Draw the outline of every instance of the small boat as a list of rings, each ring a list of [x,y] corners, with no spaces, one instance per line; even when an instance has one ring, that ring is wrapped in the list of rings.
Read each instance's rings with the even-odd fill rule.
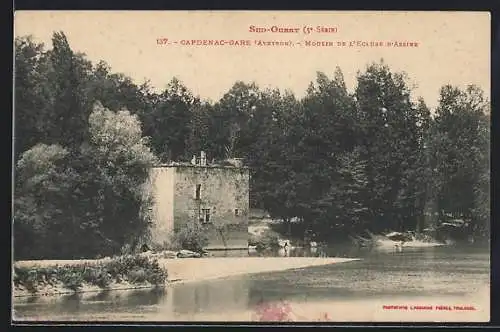
[[[200,258],[203,254],[201,253],[188,250],[181,250],[176,254],[177,258]]]

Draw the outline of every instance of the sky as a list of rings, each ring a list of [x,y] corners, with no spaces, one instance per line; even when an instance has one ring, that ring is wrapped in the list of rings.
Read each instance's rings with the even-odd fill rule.
[[[303,96],[309,83],[314,80],[318,70],[332,77],[336,66],[342,69],[348,89],[353,90],[356,83],[356,75],[359,70],[363,71],[369,63],[378,62],[381,58],[394,71],[405,71],[415,87],[414,97],[423,97],[429,107],[434,108],[438,103],[440,87],[448,83],[463,88],[469,84],[478,84],[490,97],[490,17],[488,12],[321,12],[183,11],[15,11],[14,36],[32,35],[35,40],[45,43],[47,48],[51,47],[51,37],[54,31],[64,31],[73,51],[84,52],[93,63],[104,59],[114,71],[126,74],[139,84],[148,79],[157,90],[163,89],[173,77],[179,78],[195,95],[214,101],[222,97],[236,81],[253,82],[263,88],[276,87],[282,90],[289,89],[299,97]],[[249,40],[250,46],[203,46],[181,45],[186,40],[232,40]],[[418,47],[356,47],[356,42],[407,42],[418,43]],[[256,41],[290,41],[293,46],[258,46]],[[306,42],[314,42],[346,42],[346,46],[306,46]],[[251,26],[269,29],[263,33],[250,32]],[[317,27],[329,28],[333,32],[321,33],[316,31]],[[289,30],[297,28],[298,32],[273,32],[276,28]],[[157,40],[168,38],[169,45],[159,45]]]

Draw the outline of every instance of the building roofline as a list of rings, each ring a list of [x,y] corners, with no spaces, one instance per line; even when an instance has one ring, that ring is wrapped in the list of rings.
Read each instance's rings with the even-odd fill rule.
[[[238,167],[236,166],[216,165],[209,165],[201,166],[203,165],[182,164],[178,164],[174,163],[176,164],[160,164],[152,165],[151,168],[206,168],[227,169],[233,169],[237,170],[239,169],[243,170],[247,170],[250,168],[247,166],[242,166]]]

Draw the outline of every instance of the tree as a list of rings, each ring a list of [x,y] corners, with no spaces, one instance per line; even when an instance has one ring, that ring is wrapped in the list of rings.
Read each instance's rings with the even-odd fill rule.
[[[143,187],[147,179],[150,166],[156,162],[156,158],[150,151],[142,134],[138,118],[127,111],[114,112],[104,108],[98,102],[89,118],[89,140],[83,143],[78,152],[72,153],[58,145],[37,145],[23,154],[17,165],[15,211],[16,257],[43,258],[87,258],[96,256],[117,254],[124,245],[134,243],[142,236],[146,236],[149,225],[148,207],[151,202]]]
[[[214,115],[211,128],[211,137],[217,148],[215,152],[216,156],[221,159],[232,158],[236,157],[245,158],[247,154],[248,147],[253,141],[253,137],[249,130],[249,122],[260,101],[261,93],[258,87],[253,83],[247,84],[238,80],[231,88],[214,106]]]
[[[417,231],[420,231],[430,225],[435,224],[435,213],[437,209],[434,203],[436,195],[435,187],[438,180],[434,172],[434,168],[431,164],[431,142],[434,138],[431,131],[432,120],[430,110],[427,106],[422,98],[419,98],[416,108],[415,117],[416,115],[416,132],[417,138],[415,156],[413,160],[415,164],[406,172],[409,176],[410,182],[413,186],[413,191],[415,202],[415,216],[414,220]],[[413,227],[413,223],[410,225]]]
[[[154,151],[162,161],[185,159],[189,158],[186,150],[191,131],[191,126],[193,115],[193,108],[197,106],[199,102],[177,78],[173,78],[163,93],[155,97],[154,104],[151,112],[145,114],[143,118],[145,134],[151,138],[151,144]]]
[[[412,229],[416,226],[416,218],[420,212],[416,211],[416,182],[418,178],[421,154],[414,152],[419,151],[422,140],[419,124],[422,120],[422,112],[411,101],[411,92],[405,73],[392,73],[387,65],[382,62],[370,65],[364,73],[358,75],[358,85],[356,89],[356,97],[362,125],[362,134],[364,150],[363,157],[367,163],[368,190],[366,198],[373,223],[372,228],[379,231],[388,228],[397,230]]]
[[[489,225],[489,140],[490,126],[488,116],[488,103],[479,87],[471,85],[464,90],[448,85],[441,88],[439,107],[438,106],[432,128],[434,139],[431,146],[433,159],[437,174],[440,179],[436,204],[440,213],[445,213],[470,220],[482,228]]]
[[[246,156],[246,162],[251,170],[251,206],[265,208],[275,217],[286,221],[295,216],[294,207],[295,202],[294,198],[295,192],[293,173],[290,162],[293,157],[291,147],[289,133],[293,114],[300,105],[292,93],[286,93],[282,96],[278,90],[264,92],[261,96],[262,102],[255,108],[248,125],[249,130],[248,137],[253,136],[253,141],[249,145]]]
[[[71,49],[64,33],[58,32],[52,36],[52,50],[44,51],[43,44],[37,44],[29,37],[15,38],[15,141],[16,159],[23,152],[38,143],[55,144],[62,142],[71,150],[77,149],[86,137],[87,119],[91,109],[91,105],[85,94],[91,68],[91,64],[83,54],[75,54]]]
[[[85,208],[93,214],[85,226],[100,238],[95,241],[105,241],[107,245],[106,252],[117,253],[122,246],[146,234],[149,222],[146,212],[150,201],[144,195],[144,184],[148,176],[149,168],[157,162],[156,158],[147,146],[147,139],[142,134],[140,123],[137,117],[126,110],[115,112],[108,110],[97,102],[89,119],[89,127],[90,141],[82,146],[80,163],[77,167],[82,177],[80,190],[82,194],[80,198],[86,200],[89,205]]]
[[[212,159],[214,155],[213,152],[216,148],[210,138],[210,134],[211,118],[213,114],[213,107],[207,102],[192,104],[192,116],[189,125],[189,134],[186,143],[186,150],[184,154],[187,158],[191,155],[198,155],[200,151],[205,151]]]
[[[48,113],[51,124],[48,133],[47,142],[52,143],[63,142],[68,148],[73,149],[77,148],[86,138],[87,121],[90,110],[90,107],[86,108],[83,93],[83,89],[88,69],[83,66],[86,62],[80,57],[74,54],[70,47],[67,39],[63,32],[55,32],[52,38],[53,49],[47,52],[47,57],[49,62],[50,68],[47,73],[50,93],[51,91],[53,103],[47,106],[52,110]]]
[[[68,236],[67,229],[67,208],[74,179],[74,173],[68,166],[68,161],[69,152],[59,145],[38,144],[22,154],[16,165],[14,211],[14,253],[16,258],[48,258],[56,255],[62,250],[58,245],[64,237]]]
[[[318,224],[315,233],[322,235],[323,239],[331,239],[332,235],[337,238],[346,236],[351,233],[358,233],[363,232],[369,225],[367,202],[363,199],[367,183],[366,172],[365,174],[366,164],[361,158],[360,148],[356,148],[355,150],[342,153],[339,157],[339,162],[338,167],[333,176],[334,180],[330,189],[317,203],[316,208],[319,208],[318,215],[319,213]]]
[[[491,211],[490,188],[490,183],[491,175],[490,168],[491,164],[490,153],[490,131],[491,125],[486,106],[484,114],[479,115],[478,128],[478,134],[474,142],[475,148],[475,157],[478,173],[474,183],[474,206],[471,212],[473,220],[472,220],[475,233],[489,238],[490,230],[490,215]]]
[[[44,106],[48,102],[46,97],[43,93],[42,88],[46,83],[40,70],[43,53],[43,44],[39,44],[34,42],[31,36],[15,39],[15,90],[14,94],[15,98],[15,129],[14,133],[15,151],[15,160],[17,161],[21,154],[40,141],[44,138],[45,127],[43,110]]]
[[[292,167],[294,171],[298,194],[297,198],[300,203],[296,205],[300,211],[300,217],[306,222],[308,229],[329,229],[336,217],[335,208],[326,208],[326,206],[343,203],[332,201],[338,198],[334,193],[340,165],[340,159],[343,154],[354,149],[358,142],[356,136],[357,129],[354,99],[348,93],[344,82],[342,73],[338,67],[332,81],[324,73],[317,73],[316,83],[311,83],[306,95],[301,102],[301,112],[297,114],[291,136],[297,142],[293,148]]]

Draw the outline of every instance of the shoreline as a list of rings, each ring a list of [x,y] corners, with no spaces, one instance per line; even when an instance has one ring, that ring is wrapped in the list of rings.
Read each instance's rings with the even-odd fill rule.
[[[25,289],[12,285],[12,298],[23,298],[37,296],[59,296],[86,293],[97,293],[107,291],[162,288],[184,283],[207,281],[236,276],[251,274],[276,272],[288,270],[350,262],[361,260],[357,258],[326,258],[304,257],[245,257],[243,263],[240,257],[218,257],[216,258],[194,258],[172,259],[158,259],[160,266],[168,272],[168,278],[163,285],[154,285],[150,284],[134,285],[127,282],[119,283],[114,283],[105,288],[84,284],[81,289],[74,291],[68,289],[59,284],[42,289],[36,293],[30,293]],[[103,260],[89,260],[57,261],[44,260],[46,261],[18,261],[13,266],[32,267],[47,267],[70,264],[69,265],[93,262],[98,263]]]
[[[189,259],[159,260],[160,265],[168,270],[169,280],[178,280],[183,283],[210,280],[250,274],[277,272],[281,271],[343,263],[362,260],[359,258],[340,258],[332,257],[328,258],[308,257],[247,257],[243,258],[233,257],[217,257],[215,258],[197,258]]]
[[[164,286],[158,285],[132,285],[127,283],[123,283],[112,287],[104,288],[94,287],[96,286],[85,285],[81,290],[75,291],[68,290],[62,287],[55,287],[53,291],[40,291],[36,293],[30,293],[23,289],[14,288],[14,293],[12,297],[14,298],[41,297],[61,296],[79,294],[98,293],[110,291],[130,290],[139,289],[145,289],[164,288]],[[17,290],[17,292],[23,294],[15,294]]]

